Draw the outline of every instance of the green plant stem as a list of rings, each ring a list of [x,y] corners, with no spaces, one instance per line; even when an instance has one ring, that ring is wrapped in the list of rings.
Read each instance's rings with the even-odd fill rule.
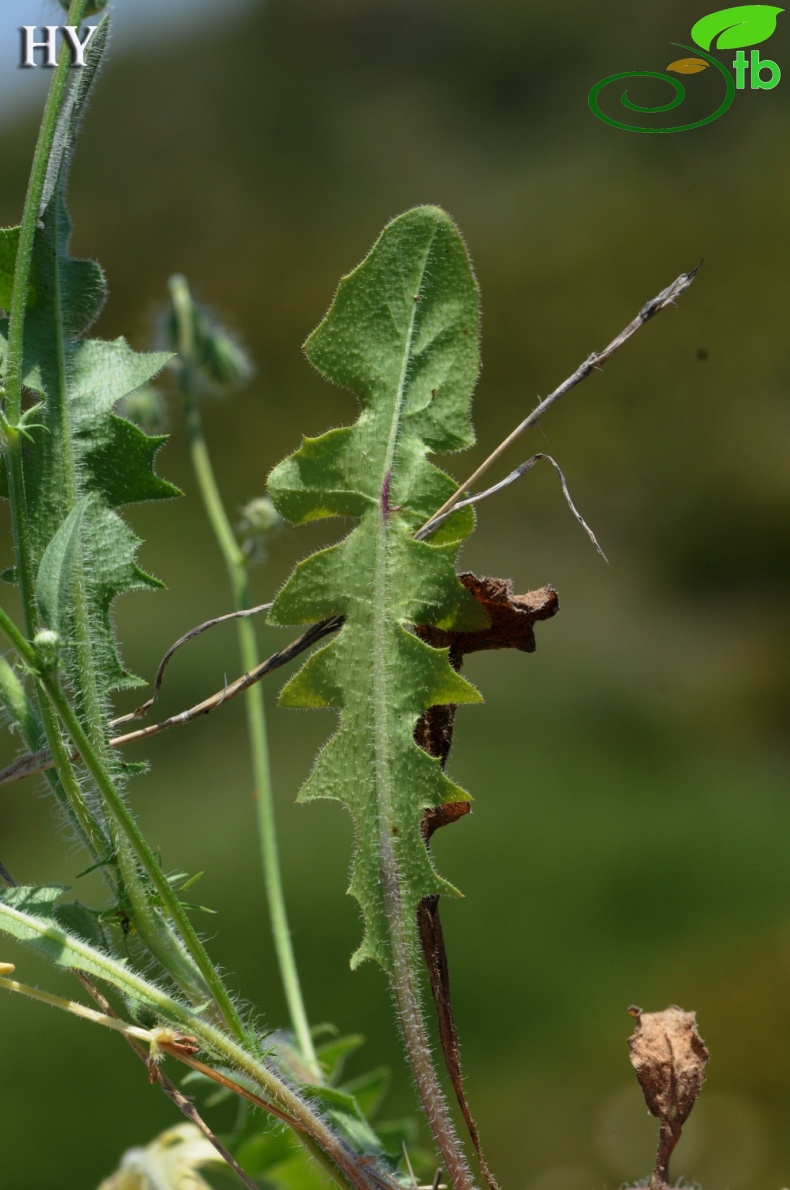
[[[8,904],[0,906],[0,926],[5,932],[31,943],[33,934],[43,939],[49,938],[61,948],[66,942],[71,964],[97,977],[156,1012],[165,1021],[199,1040],[202,1049],[224,1065],[252,1080],[267,1099],[289,1115],[299,1127],[297,1134],[341,1185],[350,1185],[360,1190],[398,1190],[391,1177],[361,1159],[308,1102],[259,1056],[249,1052],[243,1040],[238,1041],[195,1015],[192,1009],[132,970],[129,965],[99,951],[79,938],[69,935],[65,940],[62,929],[43,922],[20,908]]]
[[[26,528],[26,506],[21,454],[23,442],[22,435],[12,432],[21,419],[24,326],[33,251],[47,169],[61,110],[67,90],[71,60],[71,48],[63,43],[50,87],[40,128],[21,222],[10,308],[7,366],[4,382],[6,391],[6,419],[11,428],[5,452],[19,581],[27,631],[32,636],[36,618],[34,595],[34,578]],[[69,10],[68,23],[77,27],[81,24],[88,0],[73,0]]]
[[[107,855],[111,849],[106,835],[101,829],[81,790],[54,714],[46,700],[41,700],[40,708],[43,722],[59,782],[59,788],[54,788],[59,800],[77,827],[84,841],[95,858]],[[35,651],[4,610],[0,608],[0,627],[30,670],[35,672],[38,663]]]
[[[255,685],[246,692],[245,707],[256,796],[259,842],[273,938],[283,987],[296,1040],[313,1080],[320,1083],[322,1078],[303,999],[287,915],[279,858],[263,694],[260,686]],[[194,346],[190,313],[191,297],[184,277],[171,278],[170,285],[177,323],[180,363],[180,389],[184,399],[186,423],[191,460],[206,513],[223,556],[229,577],[235,611],[252,607],[246,559],[237,541],[225,510],[214,474],[203,431],[197,396],[193,362]],[[254,628],[248,619],[239,619],[237,628],[242,667],[248,673],[259,665],[259,656]]]
[[[4,611],[0,610],[0,626],[32,672],[36,674],[39,685],[47,697],[40,700],[43,708],[49,701],[59,716],[72,742],[92,776],[107,811],[130,845],[137,859],[153,884],[165,911],[178,928],[188,951],[199,970],[226,1023],[238,1040],[245,1038],[244,1028],[227,990],[203,946],[188,916],[119,793],[97,750],[73,709],[60,684],[54,669],[41,669],[35,649],[22,635]],[[60,743],[60,753],[65,756],[65,765],[57,771],[65,786],[70,775],[75,784],[78,806],[82,796],[70,761],[57,730],[55,743]],[[85,830],[96,829],[94,818],[86,807]],[[97,839],[94,847],[101,853],[102,842]]]
[[[118,826],[130,844],[139,862],[154,886],[165,911],[177,927],[191,956],[199,969],[226,1023],[238,1040],[245,1036],[244,1027],[226,988],[198,936],[184,908],[164,874],[152,851],[117,790],[98,753],[71,706],[55,676],[50,673],[43,673],[40,680],[57,711],[74,745],[92,776],[107,808]]]
[[[35,580],[27,526],[27,512],[22,457],[23,437],[15,429],[21,418],[24,328],[35,238],[39,222],[41,201],[58,122],[66,95],[71,64],[71,48],[64,42],[51,83],[39,132],[21,221],[10,307],[7,366],[4,381],[6,396],[5,416],[9,427],[5,452],[19,588],[26,631],[32,638],[36,625]],[[40,709],[43,728],[74,818],[85,841],[98,855],[107,854],[107,841],[85,800],[65,750],[56,717],[44,700]],[[72,0],[67,23],[78,27],[82,21],[88,0]],[[9,622],[5,616],[3,626],[7,629]]]
[[[113,864],[120,888],[137,911],[146,909],[149,894],[132,854],[151,878],[170,917],[189,931],[184,941],[198,969],[212,976],[205,986],[213,991],[222,987],[192,928],[152,854],[148,852],[114,785],[105,737],[104,710],[99,697],[82,581],[74,584],[75,645],[80,674],[78,695],[85,727],[78,721],[52,671],[41,671],[38,656],[20,633],[14,643],[39,679],[41,720],[63,790],[56,790],[68,800],[69,812],[94,859]],[[27,636],[33,639],[38,621],[33,553],[30,542],[20,430],[24,361],[25,319],[36,239],[43,218],[55,218],[54,211],[41,212],[48,171],[61,167],[56,160],[59,121],[65,109],[71,53],[64,44],[49,93],[39,135],[20,228],[10,314],[6,422],[6,458],[20,594]],[[82,738],[77,748],[88,763],[104,802],[105,822],[85,798],[62,738],[56,705],[76,744],[75,723]],[[172,958],[173,978],[178,979],[184,968],[182,943],[164,928],[154,951],[162,962]],[[51,332],[58,363],[58,381],[62,417],[67,417],[65,348],[61,321],[57,318]],[[63,499],[67,512],[78,498],[77,473],[69,449],[64,457],[66,477]],[[223,988],[217,1006],[233,1029],[240,1033],[241,1025]],[[86,6],[86,0],[73,0],[68,22],[79,28]],[[58,276],[55,272],[55,304],[59,307]],[[70,448],[71,436],[67,425],[63,445]]]
[[[54,734],[58,745],[57,757],[53,755],[55,767],[46,773],[45,777],[59,804],[89,852],[96,858],[110,855],[112,849],[108,837],[101,829],[84,798],[59,731]],[[41,736],[46,734],[42,721],[27,695],[22,683],[5,658],[0,658],[0,696],[17,729],[32,752],[40,746]],[[0,620],[4,629],[13,624],[1,611]]]

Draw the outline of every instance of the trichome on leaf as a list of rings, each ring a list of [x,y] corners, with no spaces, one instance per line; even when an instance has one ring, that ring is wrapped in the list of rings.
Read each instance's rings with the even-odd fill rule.
[[[446,653],[421,641],[411,628],[415,623],[468,632],[488,627],[488,616],[458,581],[454,565],[459,545],[475,523],[469,509],[453,515],[429,541],[414,541],[413,533],[456,488],[451,478],[426,460],[427,451],[451,451],[472,444],[468,406],[478,370],[477,287],[459,234],[444,211],[426,206],[392,221],[361,266],[342,280],[329,314],[305,344],[308,359],[325,377],[354,391],[363,408],[357,424],[309,440],[271,473],[268,489],[279,512],[295,523],[335,515],[356,517],[357,525],[340,543],[301,562],[274,602],[269,622],[288,626],[340,615],[346,620],[337,638],[314,655],[281,692],[284,706],[333,706],[340,710],[339,730],[320,754],[299,799],[334,798],[344,803],[354,818],[357,836],[351,890],[365,914],[365,937],[352,962],[374,957],[391,974],[394,945],[414,954],[416,910],[424,896],[452,889],[437,874],[422,842],[420,825],[425,809],[469,798],[415,742],[414,727],[421,714],[435,704],[479,702],[479,693],[452,669]]]
[[[451,477],[427,461],[429,451],[455,451],[473,443],[468,409],[479,366],[477,287],[461,237],[443,210],[423,206],[390,222],[365,260],[341,282],[328,315],[305,344],[306,356],[322,375],[356,393],[362,408],[357,424],[308,440],[270,474],[269,492],[279,512],[295,524],[330,516],[352,516],[358,523],[344,539],[301,563],[274,601],[269,623],[286,626],[343,616],[339,636],[314,654],[280,694],[286,706],[338,708],[339,729],[319,755],[299,799],[333,798],[350,810],[357,830],[351,888],[363,911],[365,935],[351,965],[374,957],[389,976],[415,1080],[453,1186],[464,1188],[474,1184],[453,1132],[431,1062],[420,1004],[419,946],[425,948],[445,1057],[487,1181],[495,1185],[481,1156],[475,1127],[464,1100],[437,904],[440,893],[456,891],[436,872],[427,844],[431,829],[462,814],[470,797],[443,772],[455,705],[480,701],[478,691],[457,673],[464,652],[512,646],[530,651],[534,648],[533,622],[556,611],[556,596],[548,588],[532,597],[514,597],[507,583],[455,574],[457,551],[475,524],[471,508],[456,509],[423,541],[414,535],[457,488]],[[429,726],[438,716],[446,746],[429,742]]]

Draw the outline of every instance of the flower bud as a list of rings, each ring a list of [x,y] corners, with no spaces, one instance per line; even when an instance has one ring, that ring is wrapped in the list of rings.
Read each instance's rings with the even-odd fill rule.
[[[103,11],[107,6],[108,0],[89,0],[89,1],[82,19],[86,19],[95,15]],[[69,0],[60,0],[61,6],[67,14],[70,8],[70,4]]]
[[[265,560],[267,540],[271,533],[277,530],[283,521],[268,495],[252,499],[242,510],[238,528],[242,539],[242,548],[246,557],[253,561],[260,562]]]
[[[200,365],[210,381],[221,388],[228,387],[241,383],[250,377],[252,370],[249,358],[241,346],[218,324],[212,324],[207,317],[201,316],[200,335],[198,341]]]
[[[166,335],[169,347],[180,353],[184,363],[196,369],[210,385],[220,389],[231,387],[248,379],[253,371],[249,356],[232,335],[208,309],[194,299],[184,277],[179,275],[170,279],[170,288],[173,301],[166,320]]]
[[[41,629],[34,637],[33,644],[37,654],[39,663],[44,669],[49,669],[56,665],[60,646],[60,637],[58,633],[49,629]]]

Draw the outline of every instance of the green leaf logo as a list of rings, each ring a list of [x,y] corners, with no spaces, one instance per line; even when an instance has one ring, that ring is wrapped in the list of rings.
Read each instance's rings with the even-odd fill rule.
[[[716,49],[737,49],[759,44],[771,37],[775,30],[777,17],[784,9],[778,7],[758,4],[732,7],[709,14],[696,22],[691,31],[691,36],[695,43],[705,50],[710,50],[714,43]]]

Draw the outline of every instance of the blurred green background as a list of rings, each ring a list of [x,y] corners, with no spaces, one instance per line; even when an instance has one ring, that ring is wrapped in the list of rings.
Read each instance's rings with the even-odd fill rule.
[[[515,0],[268,0],[231,19],[202,12],[187,35],[112,58],[88,115],[73,171],[74,250],[105,265],[111,296],[96,333],[148,347],[170,273],[181,270],[252,349],[258,375],[240,395],[204,408],[217,470],[232,510],[263,491],[267,470],[307,434],[354,419],[354,400],[313,375],[298,348],[326,309],[339,276],[361,259],[387,219],[415,203],[440,202],[462,227],[482,289],[484,367],[474,403],[479,447],[448,463],[460,479],[546,394],[677,275],[706,260],[692,289],[563,403],[504,461],[500,475],[537,449],[553,453],[610,559],[602,563],[572,518],[548,467],[483,506],[463,567],[513,578],[517,591],[553,582],[563,611],[538,629],[537,654],[474,656],[466,668],[487,702],[460,714],[450,771],[475,795],[475,814],[435,840],[439,866],[467,895],[443,909],[469,1095],[493,1169],[512,1190],[609,1190],[650,1172],[656,1136],[627,1059],[628,1005],[695,1008],[712,1056],[708,1080],[672,1170],[713,1190],[779,1189],[790,1176],[790,791],[788,780],[788,559],[790,535],[787,314],[790,78],[771,91],[740,92],[726,116],[694,133],[647,137],[611,129],[590,115],[585,96],[595,81],[622,69],[663,69],[705,9],[689,4],[524,4]],[[123,1045],[85,1025],[4,996],[0,1018],[0,1185],[3,1190],[91,1190],[122,1154],[176,1119]],[[219,913],[206,921],[212,953],[273,1026],[286,1020],[262,900],[242,708],[237,702],[198,724],[160,736],[133,755],[151,759],[151,774],[133,781],[129,795],[166,867],[205,872],[195,894]],[[389,1063],[394,1077],[385,1115],[412,1111],[412,1097],[379,970],[347,970],[361,930],[355,905],[346,895],[351,825],[335,804],[295,807],[293,797],[332,718],[275,709],[277,678],[266,689],[289,910],[311,1018],[368,1036],[355,1069]],[[130,596],[117,609],[127,663],[149,679],[164,649],[189,626],[230,609],[224,570],[196,499],[177,402],[170,400],[170,439],[158,470],[185,490],[184,500],[131,510],[143,565],[167,582],[165,593]],[[2,860],[19,882],[71,883],[83,864],[34,778],[1,790]],[[208,694],[239,670],[232,624],[192,644],[171,668],[161,712],[172,713]],[[32,116],[0,134],[0,222],[18,222],[37,124]],[[336,522],[280,532],[254,585],[264,601],[302,554],[337,537]],[[4,943],[22,977],[73,993],[72,984]],[[790,69],[785,15],[762,53]],[[267,652],[289,637],[260,629]]]

